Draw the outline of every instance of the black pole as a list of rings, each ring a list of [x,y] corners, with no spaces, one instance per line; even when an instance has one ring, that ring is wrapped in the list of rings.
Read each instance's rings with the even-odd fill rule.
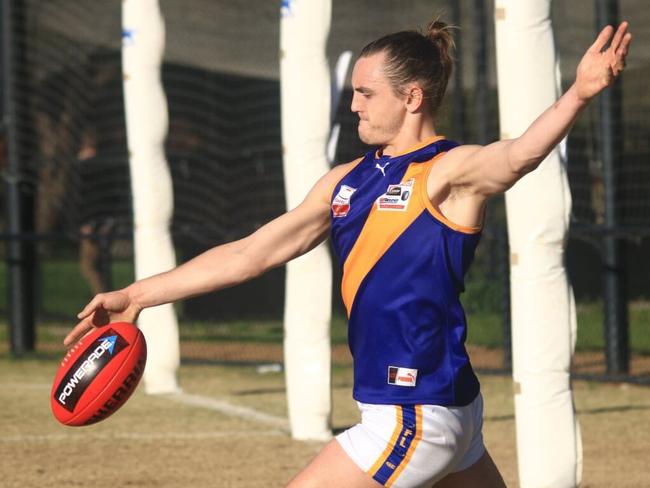
[[[627,373],[629,369],[628,323],[625,284],[624,262],[622,258],[622,241],[610,232],[606,232],[603,239],[604,309],[607,372],[611,374]],[[622,138],[622,87],[619,79],[600,95],[598,104],[600,116],[600,149],[604,186],[604,223],[607,230],[614,230],[618,225],[618,214],[616,206],[617,194],[617,187],[623,155]],[[619,13],[618,0],[596,0],[597,32],[609,24],[617,28]]]
[[[24,59],[19,43],[13,41],[17,26],[24,25],[25,13],[22,2],[2,0],[2,50],[4,90],[4,121],[7,149],[7,165],[4,174],[4,180],[7,209],[7,230],[9,234],[15,235],[33,231],[33,216],[30,210],[30,193],[22,177],[21,162],[17,129],[17,99],[16,68],[19,59]],[[19,239],[10,239],[7,244],[6,260],[9,316],[8,320],[10,343],[12,353],[19,356],[34,349],[35,342],[33,295],[34,245],[30,242]]]
[[[455,61],[454,82],[452,118],[452,124],[454,136],[464,143],[468,141],[467,134],[465,104],[463,76],[462,32],[459,27],[461,24],[461,11],[460,2],[452,1],[451,4],[452,20],[452,24],[456,27],[454,39],[456,57]]]
[[[487,9],[484,0],[474,0],[474,30],[475,34],[474,47],[474,56],[476,64],[475,110],[474,117],[477,124],[476,129],[476,143],[484,145],[489,142],[488,115],[488,107],[487,100],[488,96],[487,61]]]

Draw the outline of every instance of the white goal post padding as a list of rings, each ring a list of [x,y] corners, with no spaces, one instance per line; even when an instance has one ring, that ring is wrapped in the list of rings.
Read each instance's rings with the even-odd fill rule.
[[[169,229],[173,208],[173,196],[171,176],[165,157],[163,145],[168,126],[167,104],[160,77],[160,68],[164,46],[164,24],[157,0],[123,0],[122,5],[122,17],[123,37],[122,58],[124,79],[123,83],[134,219],[134,246],[136,279],[141,279],[170,269],[175,266],[175,255]],[[177,319],[172,304],[168,304],[143,310],[137,324],[144,333],[148,346],[147,366],[143,375],[146,393],[171,393],[179,390],[176,374],[180,363],[180,352]]]
[[[330,127],[330,76],[325,52],[331,17],[331,0],[283,0],[280,33],[280,60],[282,137],[284,157],[284,175],[287,206],[290,210],[299,204],[313,185],[329,168],[326,151]],[[298,439],[323,440],[331,438],[330,417],[331,413],[330,364],[331,349],[330,333],[332,271],[328,249],[323,243],[309,253],[287,264],[284,327],[284,354],[289,416],[292,436]]]
[[[564,264],[564,250],[568,232],[571,200],[563,156],[558,146],[537,170],[525,177],[505,194],[511,257],[512,337],[518,464],[521,487],[575,487],[580,482],[582,461],[579,427],[575,415],[570,380],[570,364],[575,345],[576,323],[574,298]],[[559,94],[559,65],[556,57],[550,13],[551,0],[497,0],[495,7],[500,122],[503,139],[520,136],[533,120],[557,100]]]

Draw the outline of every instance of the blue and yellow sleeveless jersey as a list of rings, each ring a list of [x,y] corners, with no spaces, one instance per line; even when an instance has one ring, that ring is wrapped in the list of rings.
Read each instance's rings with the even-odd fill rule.
[[[474,374],[464,345],[466,337],[466,318],[458,296],[464,290],[464,276],[472,260],[480,235],[480,229],[455,225],[438,212],[428,199],[426,182],[430,170],[436,159],[458,144],[438,137],[424,142],[407,153],[391,157],[369,152],[339,181],[333,192],[331,209],[333,246],[343,270],[342,294],[349,321],[348,339],[354,362],[354,399],[366,403],[391,404],[433,404],[449,406],[468,405],[479,393],[479,382]]]

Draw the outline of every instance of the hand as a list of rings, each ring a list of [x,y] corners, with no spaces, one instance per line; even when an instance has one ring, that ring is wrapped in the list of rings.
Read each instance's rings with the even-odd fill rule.
[[[126,289],[112,292],[99,294],[94,297],[77,316],[80,321],[70,332],[64,340],[64,345],[69,346],[75,343],[90,331],[94,327],[102,326],[114,322],[125,322],[134,323],[142,309],[129,295]]]
[[[575,84],[579,98],[584,101],[588,101],[601,91],[610,86],[625,68],[625,60],[628,53],[632,37],[631,33],[627,32],[628,22],[622,22],[614,34],[613,26],[607,26],[601,31],[593,45],[588,49],[578,66]],[[608,49],[604,48],[611,39],[611,43]]]

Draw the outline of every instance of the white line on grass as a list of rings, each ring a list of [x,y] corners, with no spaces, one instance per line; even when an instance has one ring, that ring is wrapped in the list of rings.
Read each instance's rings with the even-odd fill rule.
[[[230,431],[223,431],[196,433],[181,433],[177,432],[163,433],[139,433],[113,432],[105,434],[84,432],[83,434],[72,434],[16,435],[0,436],[0,443],[27,442],[41,442],[72,441],[77,440],[86,442],[89,440],[137,440],[145,441],[154,440],[205,440],[221,438],[230,438],[242,435],[242,431],[228,430]],[[252,436],[271,437],[281,436],[285,437],[286,433],[280,430],[268,430],[264,431],[251,431]]]
[[[228,416],[237,417],[262,423],[280,429],[286,434],[290,431],[288,419],[276,416],[250,408],[237,405],[219,399],[181,392],[168,395],[155,395],[155,396],[177,402],[183,404],[203,408],[221,413]],[[51,388],[51,385],[44,383],[2,383],[0,386],[6,390],[46,390]]]
[[[180,392],[175,394],[161,396],[161,397],[184,404],[216,411],[229,416],[237,417],[252,420],[282,429],[286,434],[289,430],[289,424],[287,419],[269,414],[250,408],[232,404],[223,400]]]

